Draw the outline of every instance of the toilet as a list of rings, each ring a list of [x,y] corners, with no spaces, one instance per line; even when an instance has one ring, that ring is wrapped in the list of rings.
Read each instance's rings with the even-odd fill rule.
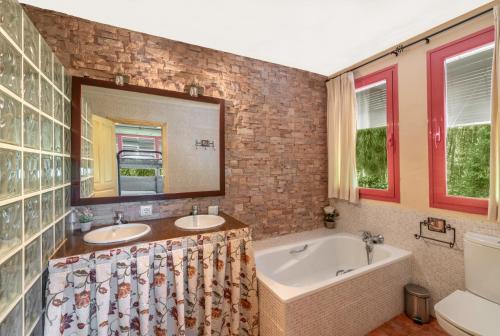
[[[440,326],[452,336],[468,336],[472,335],[489,336],[500,336],[500,238],[470,232],[465,234],[464,241],[465,285],[467,291],[457,290],[436,304],[434,308],[437,320]]]

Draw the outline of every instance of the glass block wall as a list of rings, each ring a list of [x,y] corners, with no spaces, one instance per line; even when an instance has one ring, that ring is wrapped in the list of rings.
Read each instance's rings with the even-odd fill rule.
[[[91,106],[84,96],[82,99],[81,126],[81,151],[80,192],[80,198],[88,198],[94,195],[93,185],[94,183],[93,155],[92,128],[92,115]]]
[[[70,209],[70,77],[65,74],[64,68],[15,0],[0,0],[0,335],[42,335],[43,286],[42,274],[51,255],[64,239],[64,220]]]

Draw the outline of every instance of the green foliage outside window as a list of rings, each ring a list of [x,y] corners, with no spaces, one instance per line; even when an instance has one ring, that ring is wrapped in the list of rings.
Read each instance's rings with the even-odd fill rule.
[[[151,176],[155,176],[155,169],[134,168],[133,168],[120,168],[120,175],[123,176],[135,176],[142,177]]]
[[[490,125],[476,125],[472,126],[464,126],[448,128],[446,141],[447,153],[447,191],[448,195],[462,196],[480,198],[487,198],[489,194],[489,168],[490,146]]]
[[[356,155],[356,159],[358,186],[365,188],[384,189],[388,189],[387,155],[386,144],[386,127],[379,127],[375,128],[363,129],[357,131]]]

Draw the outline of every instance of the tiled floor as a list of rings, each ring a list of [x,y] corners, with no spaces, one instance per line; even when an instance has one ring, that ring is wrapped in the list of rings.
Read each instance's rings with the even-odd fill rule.
[[[405,315],[401,314],[369,333],[367,336],[448,336],[448,334],[442,330],[434,318],[430,323],[422,325],[418,325],[411,320]]]

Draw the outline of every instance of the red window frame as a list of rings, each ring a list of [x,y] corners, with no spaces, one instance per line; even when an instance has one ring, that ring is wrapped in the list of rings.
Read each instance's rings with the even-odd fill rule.
[[[447,195],[446,186],[446,144],[445,137],[441,134],[446,131],[445,118],[445,70],[444,63],[445,59],[461,54],[488,44],[494,41],[494,28],[490,27],[434,49],[427,52],[428,120],[428,145],[429,167],[429,203],[431,208],[438,208],[458,211],[477,214],[487,214],[488,208],[488,200],[484,199],[465,197]]]
[[[386,81],[387,99],[387,141],[386,145],[387,153],[388,183],[388,190],[365,188],[359,188],[359,194],[361,198],[400,203],[400,179],[399,156],[399,122],[398,99],[398,79],[397,64],[389,67],[359,78],[355,80],[355,88],[358,89],[371,84],[384,80]]]

